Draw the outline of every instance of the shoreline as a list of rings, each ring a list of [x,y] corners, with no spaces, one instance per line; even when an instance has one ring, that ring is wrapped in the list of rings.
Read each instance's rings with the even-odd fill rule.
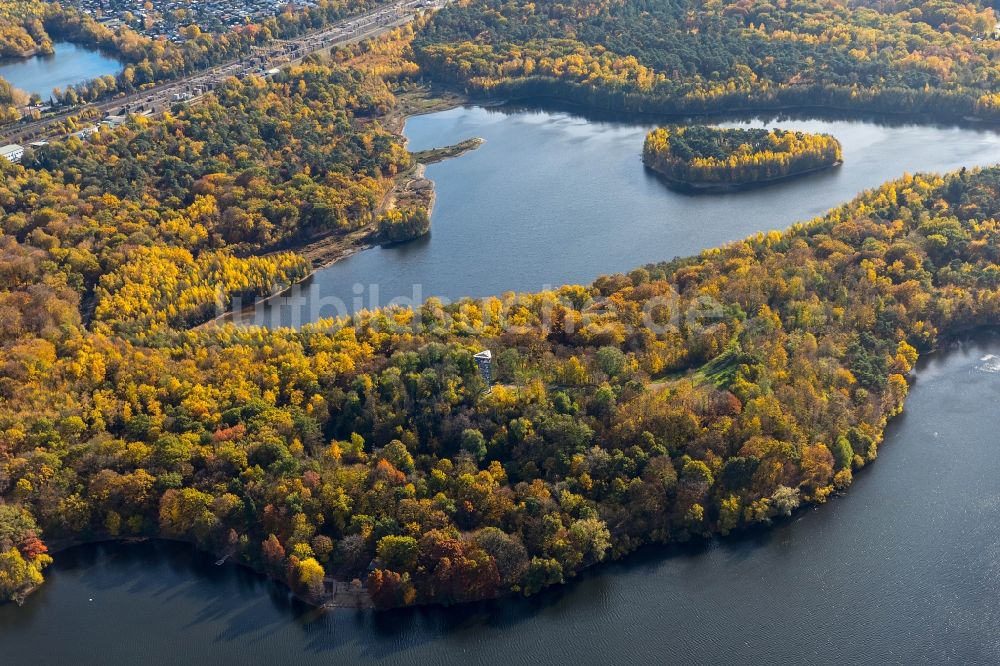
[[[379,246],[377,225],[372,223],[345,234],[330,232],[320,236],[275,246],[260,254],[265,256],[279,252],[289,251],[298,253],[310,263],[311,268],[301,279],[280,287],[272,293],[238,310],[229,310],[191,328],[195,330],[214,325],[233,323],[244,313],[252,313],[257,306],[271,299],[279,297],[314,277],[317,272],[356,254]],[[428,216],[432,215],[437,195],[432,181],[424,177],[426,165],[458,157],[478,148],[486,141],[477,137],[448,146],[443,146],[419,152],[444,153],[439,159],[420,161],[415,158],[412,166],[395,177],[393,184],[386,192],[375,211],[375,216],[395,206],[399,197],[416,189],[430,189],[427,201]],[[405,122],[410,118],[453,109],[469,103],[469,99],[450,90],[433,91],[431,87],[427,86],[417,90],[398,93],[398,104],[380,120],[389,131],[402,139],[404,149],[410,141],[404,134]]]
[[[361,604],[338,603],[336,599],[337,584],[345,581],[334,581],[332,598],[322,603],[297,593],[286,580],[233,557],[233,553],[222,554],[204,549],[190,540],[157,535],[116,537],[102,536],[91,539],[78,539],[54,540],[49,547],[49,554],[59,553],[73,548],[103,544],[136,544],[154,541],[177,543],[220,559],[214,563],[218,566],[231,562],[283,587],[291,597],[313,608],[320,610],[345,609],[364,610],[376,613],[402,609],[407,610],[449,606],[435,602],[390,607],[378,609],[363,586],[365,601]],[[562,581],[542,587],[535,595],[557,590],[599,570],[624,561],[642,550],[665,549],[668,553],[672,550],[703,547],[715,541],[734,541],[772,530],[777,524],[791,520],[808,510],[816,510],[833,500],[845,497],[851,491],[850,487],[834,491],[824,501],[805,500],[788,515],[777,515],[768,522],[742,526],[725,534],[717,533],[698,535],[686,540],[651,540],[627,546],[615,554],[612,550],[603,560],[589,564]],[[905,401],[898,411],[883,418],[876,443],[878,451],[886,441],[886,431],[905,410]],[[501,601],[518,596],[518,592],[508,589],[493,596],[455,604],[461,606],[489,601]],[[22,606],[29,596],[45,585],[46,580],[10,601]],[[940,345],[919,356],[920,360],[949,351],[948,347]],[[877,461],[877,457],[854,472],[858,474],[866,473]],[[912,386],[916,378],[916,372],[907,377],[908,386]],[[331,579],[324,579],[324,595],[327,584]],[[992,330],[989,326],[978,328]]]
[[[937,113],[930,111],[890,110],[832,104],[762,104],[725,108],[676,111],[616,108],[612,106],[579,101],[556,92],[548,91],[534,93],[514,91],[504,91],[498,98],[482,92],[469,94],[469,102],[482,106],[509,104],[513,103],[536,107],[538,102],[552,102],[558,105],[593,113],[640,118],[662,118],[676,120],[744,117],[772,114],[802,114],[806,115],[837,114],[847,118],[872,120],[889,124],[908,124],[950,126],[974,128],[991,127],[1000,129],[1000,119],[989,118],[959,113]]]
[[[282,585],[293,598],[311,607],[322,610],[335,608],[365,610],[370,610],[374,607],[366,588],[362,586],[362,593],[354,593],[351,603],[347,603],[342,596],[338,599],[338,587],[343,584],[350,585],[349,581],[340,581],[330,578],[324,579],[324,599],[320,601],[298,593],[285,580],[275,576],[233,556],[235,552],[220,553],[204,549],[189,540],[158,535],[132,536],[117,536],[103,535],[88,539],[57,539],[46,543],[50,555],[59,553],[75,548],[105,544],[139,544],[149,542],[166,542],[180,544],[210,556],[220,558],[215,562],[215,566],[222,566],[231,562],[268,580]],[[10,600],[20,606],[35,592],[48,582],[44,581]],[[325,591],[327,583],[332,583],[333,592],[328,596]]]
[[[324,596],[327,583],[333,583],[330,597],[321,602],[296,592],[286,580],[273,575],[233,556],[234,552],[222,553],[202,548],[191,540],[157,535],[112,537],[107,535],[86,539],[56,539],[47,543],[50,555],[73,548],[108,543],[123,544],[159,541],[183,544],[199,552],[221,558],[214,564],[218,566],[232,562],[284,587],[294,599],[319,610],[350,609],[381,612],[398,608],[415,609],[443,606],[437,602],[380,609],[375,608],[365,588],[365,601],[359,604],[355,595],[351,604],[337,599],[338,585],[351,585],[345,581],[324,579]],[[737,541],[770,531],[778,524],[792,520],[807,511],[816,510],[834,500],[846,497],[851,491],[850,486],[833,492],[824,500],[805,500],[788,515],[777,515],[768,523],[757,523],[739,527],[726,534],[716,533],[695,536],[687,540],[652,540],[628,546],[598,562],[590,564],[562,582],[546,586],[536,594],[558,589],[577,580],[583,575],[590,575],[610,565],[622,562],[639,552],[661,549],[668,553],[692,547],[699,548],[716,541]],[[975,325],[944,333],[935,346],[920,354],[912,372],[907,375],[907,384],[910,389],[917,380],[921,369],[931,360],[954,350],[955,343],[985,336],[995,337],[1000,329],[994,325]],[[879,453],[885,444],[887,432],[905,412],[906,402],[905,398],[898,410],[888,414],[881,419],[875,444]],[[505,590],[492,597],[474,600],[461,604],[503,600],[518,596],[515,590]],[[44,582],[29,589],[12,601],[20,606],[25,602],[26,598],[43,586]],[[853,472],[855,476],[868,473],[878,460],[878,456]],[[664,383],[653,381],[645,386],[651,390],[661,390],[653,385]]]
[[[135,540],[140,541],[148,539],[159,539],[169,541],[176,541],[190,545],[196,549],[205,552],[211,553],[213,551],[203,549],[189,541],[159,537],[126,537],[122,538],[97,539],[91,543],[97,543],[103,541],[130,541]],[[894,414],[892,417],[884,420],[880,427],[879,445],[884,442],[884,436],[886,428],[897,417]],[[244,563],[237,560],[237,563],[250,569],[258,572],[270,579],[275,580],[281,583],[287,587],[287,583],[281,579],[259,571],[252,566]],[[602,563],[600,565],[622,560],[638,548],[630,548],[617,556]],[[946,341],[942,339],[942,344],[935,346],[934,350],[929,351],[925,354],[921,354],[921,359],[925,357],[943,350],[943,343]],[[53,548],[53,552],[58,552],[74,545],[82,545],[88,542],[81,542],[76,544],[70,543],[65,545],[61,544],[57,548]],[[802,508],[797,513],[808,507],[815,508],[824,502],[803,502]],[[650,542],[640,547],[663,545],[674,545],[679,542]],[[317,606],[316,602],[303,598],[292,591],[291,594],[297,598],[312,606]],[[321,608],[332,607],[354,607],[352,606],[343,606],[336,604],[324,604],[317,605]],[[837,492],[832,496],[841,496],[850,491],[845,491]],[[771,529],[762,525],[761,527],[751,527],[746,529]],[[734,535],[741,533],[740,531],[733,531]],[[870,467],[870,463],[864,467]],[[910,383],[912,386],[912,376]],[[652,387],[647,383],[647,387]],[[508,594],[500,596],[510,596]],[[707,537],[710,539],[715,537]]]
[[[452,145],[413,152],[412,155],[419,166],[425,167],[428,165],[459,157],[477,149],[487,141],[480,137],[469,138]]]
[[[747,182],[727,183],[692,182],[679,180],[669,176],[662,171],[644,162],[645,167],[666,183],[668,187],[689,194],[705,194],[734,193],[761,188],[804,177],[817,174],[836,169],[843,165],[843,160],[839,160],[831,164],[808,169],[775,177]]]
[[[0,65],[14,64],[28,60],[37,56],[49,56],[55,53],[54,42],[47,48],[41,45],[36,45],[35,48],[29,49],[16,53],[11,53],[0,55]]]
[[[413,90],[397,93],[398,104],[378,120],[391,132],[402,138],[404,148],[410,143],[404,132],[406,121],[411,118],[449,110],[468,104],[487,108],[549,100],[568,107],[570,112],[589,113],[609,113],[636,118],[704,118],[776,113],[802,114],[832,112],[854,118],[891,118],[921,124],[945,123],[949,122],[932,116],[902,111],[891,113],[844,107],[816,105],[794,105],[695,112],[686,114],[620,110],[574,101],[557,94],[519,95],[497,98],[459,92],[449,83],[430,83]],[[288,251],[299,253],[308,260],[312,268],[300,280],[279,287],[273,292],[238,310],[231,310],[192,327],[194,331],[208,326],[235,323],[242,314],[251,313],[260,304],[288,293],[291,289],[311,279],[321,270],[363,251],[380,247],[374,225],[367,225],[345,235],[338,235],[334,232],[296,242],[288,242],[268,249],[260,254],[266,256],[277,252]],[[376,214],[387,209],[390,199],[405,187],[422,178],[424,165],[460,156],[479,147],[486,141],[476,137],[455,144],[426,150],[418,153],[445,152],[469,141],[480,140],[476,145],[425,163],[416,162],[412,168],[398,175],[376,210]],[[734,193],[764,187],[802,176],[813,175],[842,166],[842,160],[835,164],[768,180],[715,190],[694,187],[686,190],[688,194]],[[1000,128],[1000,121],[994,122],[982,119],[965,117],[951,121],[953,125],[980,126],[993,124]],[[645,167],[664,180],[668,187],[684,192],[685,184],[675,181],[644,163]],[[428,214],[432,213],[436,193],[432,191]]]
[[[361,251],[378,246],[375,236],[377,230],[372,224],[366,226],[340,236],[333,232],[299,242],[294,242],[266,251],[264,255],[280,251],[294,251],[305,257],[312,266],[312,270],[300,282],[312,276],[317,271]],[[404,149],[410,141],[404,134],[405,122],[410,118],[452,109],[468,102],[465,98],[449,91],[434,94],[429,87],[417,91],[400,93],[398,105],[381,119],[389,131],[402,139]],[[429,163],[414,159],[413,167],[395,176],[393,184],[388,190],[375,210],[376,215],[394,206],[396,197],[414,182],[424,178],[424,166]],[[446,155],[442,160],[460,156],[477,146]],[[447,151],[461,145],[457,144],[431,149],[435,151]]]

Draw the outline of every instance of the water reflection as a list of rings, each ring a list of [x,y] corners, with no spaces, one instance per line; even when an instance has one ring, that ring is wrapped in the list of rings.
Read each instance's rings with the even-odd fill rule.
[[[318,272],[302,293],[303,303],[272,301],[243,318],[266,325],[298,325],[341,310],[329,303],[341,304],[348,315],[358,301],[366,308],[404,298],[409,303],[433,296],[448,300],[499,295],[509,290],[532,291],[568,283],[589,283],[600,274],[628,271],[640,265],[694,253],[762,231],[780,229],[814,217],[870,188],[908,172],[941,171],[992,164],[1000,153],[1000,135],[990,129],[849,119],[790,117],[779,122],[783,128],[833,134],[842,142],[845,161],[840,168],[754,190],[697,196],[672,191],[643,167],[640,157],[646,132],[663,119],[610,120],[589,118],[565,111],[496,107],[467,107],[411,118],[405,127],[412,151],[447,145],[478,136],[487,142],[474,152],[427,167],[427,176],[436,182],[438,196],[433,217],[433,236],[410,244],[362,251]],[[773,119],[725,120],[727,126],[771,126]]]
[[[15,87],[30,93],[36,93],[44,100],[48,99],[54,88],[64,89],[68,86],[109,74],[114,75],[122,70],[123,64],[110,55],[68,42],[55,42],[53,54],[35,56],[24,59],[13,59],[0,60],[0,75]]]

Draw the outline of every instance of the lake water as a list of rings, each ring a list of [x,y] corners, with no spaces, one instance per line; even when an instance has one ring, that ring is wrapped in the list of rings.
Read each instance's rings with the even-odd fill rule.
[[[472,137],[486,138],[486,144],[465,156],[428,166],[427,175],[437,183],[437,198],[430,235],[407,244],[361,252],[322,270],[284,299],[257,308],[252,319],[264,325],[293,325],[395,301],[413,304],[433,295],[450,299],[496,295],[508,290],[535,291],[568,283],[589,283],[600,274],[627,271],[643,264],[686,255],[761,231],[786,228],[792,223],[817,216],[863,191],[909,172],[950,170],[1000,162],[1000,135],[991,130],[906,124],[890,125],[852,120],[786,120],[769,126],[834,134],[843,144],[844,164],[836,169],[765,188],[730,194],[692,195],[675,192],[642,166],[640,158],[644,136],[656,121],[620,122],[589,119],[563,111],[468,107],[413,118],[405,125],[411,151],[447,145]],[[765,126],[758,120],[726,125]]]
[[[123,67],[119,61],[100,51],[89,49],[69,42],[58,42],[53,45],[55,53],[48,55],[39,55],[24,59],[9,59],[0,61],[0,76],[8,81],[15,87],[30,93],[37,93],[46,101],[55,87],[63,89],[69,85],[79,83],[109,74],[114,75],[122,71]]]
[[[1000,337],[982,337],[922,361],[903,416],[891,423],[878,461],[858,474],[848,494],[767,530],[683,550],[649,548],[623,561],[593,570],[572,583],[530,599],[514,599],[450,609],[418,609],[378,615],[350,610],[319,612],[292,602],[279,586],[234,565],[214,566],[210,557],[175,543],[90,546],[59,554],[45,585],[21,607],[0,605],[0,653],[5,664],[273,664],[499,664],[503,665],[647,663],[668,664],[1000,664],[1000,455],[996,416],[1000,403]]]

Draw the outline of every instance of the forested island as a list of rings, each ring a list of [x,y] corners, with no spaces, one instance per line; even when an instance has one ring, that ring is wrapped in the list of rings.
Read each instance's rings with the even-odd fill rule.
[[[191,107],[153,119],[137,118],[86,141],[72,138],[27,151],[21,165],[0,161],[0,567],[0,598],[21,598],[41,582],[50,547],[109,538],[160,537],[182,540],[282,579],[305,600],[324,601],[324,577],[362,582],[377,608],[532,594],[647,543],[683,542],[768,523],[850,487],[854,472],[875,460],[887,420],[901,411],[917,356],[950,334],[997,321],[1000,310],[1000,168],[902,177],[814,220],[684,258],[549,291],[363,312],[357,318],[320,321],[295,330],[225,325],[197,327],[238,295],[268,294],[305,274],[309,264],[297,250],[312,239],[394,224],[382,206],[413,159],[390,126],[398,96],[421,72],[411,55],[451,79],[494,67],[497,56],[467,59],[480,47],[432,45],[466,19],[479,39],[495,39],[494,18],[473,20],[486,3],[476,0],[441,12],[417,33],[402,28],[383,40],[287,68],[273,77],[232,79]],[[588,34],[591,19],[622,10],[645,35],[646,15],[632,5],[554,7],[513,3],[494,10],[533,14],[512,31],[542,53],[579,46],[539,35],[563,29],[565,12]],[[955,45],[954,77],[988,65],[974,57],[993,42],[973,40],[992,13],[944,5],[968,18],[921,29],[925,39]],[[708,39],[762,8],[739,5],[739,11],[684,15],[687,39]],[[762,67],[791,67],[781,53],[841,52],[842,40],[798,40],[789,32]],[[896,14],[815,3],[818,16],[867,11],[882,31],[911,26]],[[568,67],[566,59],[557,66],[604,96],[603,70]],[[496,383],[488,390],[473,356],[492,350]],[[594,48],[597,62],[638,72],[636,61]],[[700,81],[691,91],[728,90],[730,80],[721,75]],[[504,38],[504,58],[515,73],[527,63]],[[910,83],[916,100],[938,93],[918,74]],[[556,60],[530,56],[534,67],[556,67]]]
[[[675,186],[698,191],[724,191],[761,185],[833,167],[842,163],[841,144],[831,135],[780,130],[752,129],[727,129],[696,125],[662,127],[650,132],[645,139],[643,150],[643,163]]]

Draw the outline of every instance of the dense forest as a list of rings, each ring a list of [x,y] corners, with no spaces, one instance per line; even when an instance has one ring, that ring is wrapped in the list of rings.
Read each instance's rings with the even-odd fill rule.
[[[33,513],[10,490],[13,435],[28,403],[42,397],[41,385],[53,379],[41,365],[27,375],[8,364],[17,358],[45,364],[51,352],[61,357],[72,339],[95,351],[105,344],[136,351],[146,343],[159,350],[164,336],[203,322],[224,310],[232,298],[267,294],[305,276],[310,264],[295,252],[281,250],[318,238],[346,236],[360,229],[375,235],[394,179],[412,164],[399,136],[381,127],[395,100],[386,83],[392,72],[372,73],[391,64],[406,70],[397,42],[406,43],[413,31],[404,28],[376,44],[344,51],[345,64],[323,63],[314,57],[271,78],[230,79],[198,104],[157,119],[139,117],[82,141],[74,137],[27,151],[20,165],[0,161],[4,177],[0,192],[0,276],[0,597],[17,597],[41,580],[40,570],[49,560]],[[58,446],[48,451],[56,456],[75,455]],[[326,360],[336,365],[346,360],[336,354]],[[84,399],[89,403],[101,400],[99,391]]]
[[[977,4],[936,0],[761,2],[717,0],[465,0],[442,9],[416,41],[417,60],[427,73],[465,87],[470,93],[499,97],[555,97],[602,108],[643,112],[692,113],[793,107],[832,108],[898,113],[920,113],[949,119],[973,116],[992,120],[999,117],[1000,42],[995,37],[994,9]]]
[[[124,275],[145,279],[154,293],[166,281],[145,256],[128,263],[127,251],[153,252],[155,238],[204,238],[180,217],[147,218],[139,208],[120,230],[100,207],[118,196],[85,185],[72,152],[53,148],[22,166],[8,166],[3,201],[20,223],[3,231],[4,324],[0,362],[0,491],[4,499],[0,582],[11,597],[36,584],[49,557],[44,543],[117,536],[160,535],[183,539],[268,571],[308,598],[321,598],[323,576],[364,579],[376,606],[467,601],[514,591],[530,594],[647,542],[681,541],[767,522],[850,485],[853,472],[875,458],[886,420],[901,409],[912,363],[943,334],[996,320],[1000,306],[999,169],[905,178],[872,191],[821,219],[683,259],[548,292],[365,313],[356,319],[317,322],[300,330],[226,326],[186,329],[169,320],[151,328],[148,312],[124,306],[84,327],[78,307],[91,283],[74,252],[109,234],[95,258],[125,256]],[[277,79],[232,84],[233,99],[298,96],[300,105],[346,74],[313,64]],[[487,392],[471,356],[485,347],[494,351],[497,383]],[[100,279],[107,296],[128,305],[144,292]],[[220,190],[268,181],[264,166],[232,180],[220,177]],[[121,130],[133,146],[158,134],[155,128]],[[282,125],[274,108],[253,122],[272,131]],[[208,156],[213,138],[203,135],[184,150]],[[115,137],[92,148],[114,166]],[[144,187],[147,177],[137,170],[118,186]],[[180,198],[168,181],[161,196]]]
[[[770,522],[850,486],[855,472],[875,459],[887,419],[901,411],[913,363],[942,336],[998,321],[1000,300],[1000,168],[906,177],[866,193],[819,219],[680,259],[545,292],[372,311],[289,330],[217,325],[196,327],[239,293],[264,294],[302,275],[308,264],[289,248],[311,237],[398,223],[380,208],[393,180],[412,163],[398,136],[384,129],[396,99],[382,77],[412,77],[406,30],[370,47],[345,50],[337,63],[310,61],[273,77],[228,81],[200,104],[155,120],[138,119],[83,143],[73,138],[26,153],[22,165],[0,163],[0,595],[18,599],[40,583],[54,547],[101,538],[160,536],[187,541],[283,579],[302,597],[322,601],[324,577],[363,581],[376,607],[460,602],[512,593],[531,594],[647,543],[685,541]],[[486,386],[472,356],[484,348],[493,351],[495,384]]]
[[[762,183],[834,166],[842,161],[840,142],[830,135],[767,129],[728,129],[693,125],[664,127],[651,131],[645,139],[643,151],[644,164],[674,183],[697,188],[724,188]]]
[[[53,52],[52,40],[45,31],[42,21],[45,11],[45,4],[40,0],[1,0],[0,5],[0,57],[5,58],[30,56],[36,54],[44,54]]]
[[[0,218],[6,254],[19,268],[5,277],[0,303],[26,297],[21,288],[72,293],[68,302],[41,299],[27,320],[7,317],[0,327],[15,333],[44,328],[50,307],[77,309],[76,300],[93,328],[152,336],[164,326],[189,326],[211,318],[234,297],[266,294],[305,275],[310,267],[302,258],[284,251],[255,257],[251,253],[277,249],[318,235],[341,234],[373,224],[394,176],[410,164],[400,138],[380,127],[379,115],[393,104],[393,96],[382,80],[339,66],[308,64],[292,68],[272,79],[231,79],[202,103],[155,120],[140,118],[83,142],[75,137],[27,152],[20,166],[5,164],[0,199],[5,214]]]

